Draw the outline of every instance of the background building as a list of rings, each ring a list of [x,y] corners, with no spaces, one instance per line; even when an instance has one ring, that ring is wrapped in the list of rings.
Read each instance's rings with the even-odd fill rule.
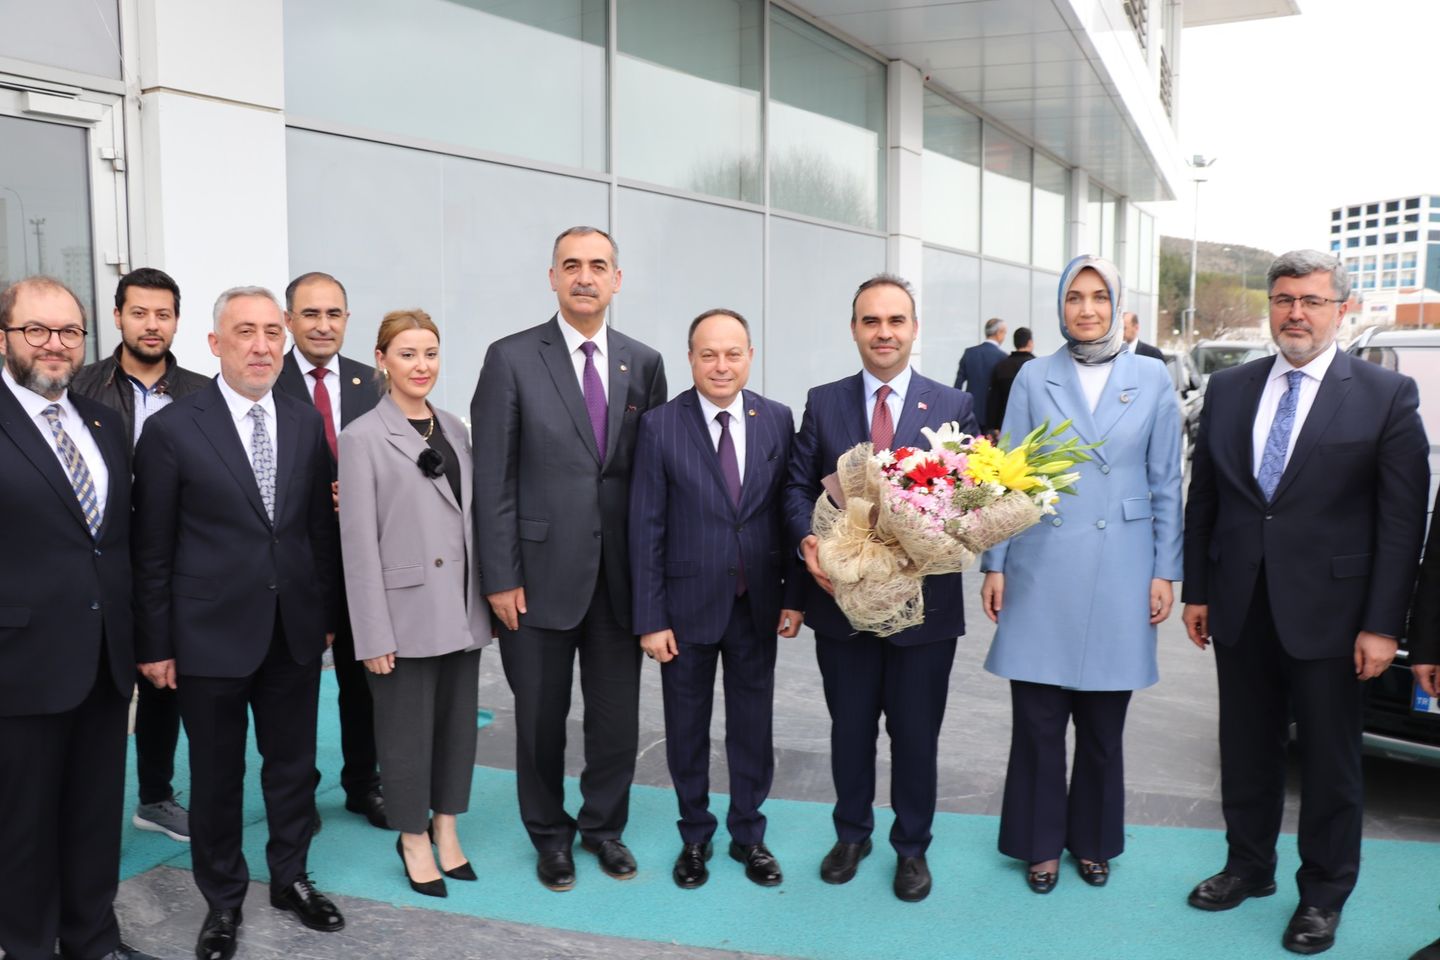
[[[1423,316],[1425,326],[1440,325],[1440,267],[1440,196],[1432,195],[1375,201],[1334,208],[1331,212],[1331,251],[1343,259],[1351,275],[1360,307],[1349,314],[1352,327],[1379,324],[1418,325]]]
[[[920,293],[920,368],[946,381],[989,315],[1034,326],[1041,350],[1056,346],[1055,285],[1065,261],[1079,251],[1115,258],[1148,330],[1155,318],[1157,240],[1146,202],[1171,199],[1182,182],[1175,109],[1183,27],[1298,12],[1294,0],[977,0],[786,0],[0,0],[1,280],[44,269],[63,274],[102,309],[95,350],[115,345],[107,304],[119,274],[137,264],[169,270],[187,294],[176,350],[188,367],[215,370],[205,343],[208,304],[227,285],[260,282],[278,290],[299,271],[332,271],[349,287],[353,315],[348,352],[364,356],[385,310],[419,305],[437,318],[446,349],[438,402],[463,411],[487,344],[554,312],[545,274],[552,237],[568,224],[590,223],[616,232],[625,279],[612,322],[663,351],[680,384],[687,321],[708,306],[735,307],[752,320],[760,358],[753,385],[797,406],[807,386],[848,372],[856,364],[844,332],[855,284],[884,268],[910,277]]]

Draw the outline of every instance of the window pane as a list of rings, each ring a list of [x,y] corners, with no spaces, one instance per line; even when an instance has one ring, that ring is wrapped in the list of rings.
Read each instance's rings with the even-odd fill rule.
[[[984,131],[984,156],[982,250],[988,256],[1028,263],[1030,256],[1030,245],[1032,152],[1028,147],[987,125]]]
[[[117,0],[0,0],[0,56],[22,60],[115,79],[121,78],[121,62],[117,39],[119,35],[119,13]]]
[[[921,364],[926,375],[947,384],[955,380],[962,351],[981,340],[983,321],[980,314],[980,262],[978,258],[926,246],[923,250],[920,332]]]
[[[606,10],[604,0],[348,0],[341,9],[328,0],[288,0],[284,3],[286,108],[289,115],[347,124],[404,137],[443,142],[569,166],[604,170],[606,149]]]
[[[1070,174],[1070,170],[1036,153],[1034,157],[1034,183],[1032,220],[1033,240],[1032,263],[1037,266],[1057,270],[1063,269],[1066,262],[1066,234],[1067,220],[1066,211]]]
[[[619,0],[617,38],[620,53],[616,67],[616,167],[620,175],[705,194],[757,203],[763,200],[761,160],[762,3],[757,0]]]
[[[883,225],[885,98],[885,66],[776,7],[772,7],[769,149],[771,204],[786,210],[876,230]]]
[[[980,217],[981,121],[933,92],[926,92],[924,102],[924,148],[922,156],[923,203],[922,234],[924,240],[947,246],[968,250],[979,250]]]
[[[1139,210],[1132,202],[1125,205],[1125,223],[1126,221],[1124,263],[1119,265],[1124,283],[1134,289],[1139,279]]]

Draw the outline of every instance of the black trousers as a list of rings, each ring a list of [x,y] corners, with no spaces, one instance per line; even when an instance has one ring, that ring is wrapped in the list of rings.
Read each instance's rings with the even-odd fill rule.
[[[189,744],[192,784],[190,814],[192,859],[196,884],[212,909],[241,907],[250,878],[242,849],[244,783],[249,711],[254,716],[257,745],[262,758],[261,781],[269,831],[266,855],[273,889],[290,885],[306,871],[314,805],[315,746],[320,659],[301,666],[292,659],[278,621],[266,659],[255,673],[241,678],[217,678],[181,675],[176,684]]]
[[[1363,783],[1361,741],[1363,696],[1351,656],[1303,661],[1289,655],[1276,637],[1263,571],[1241,635],[1234,645],[1214,645],[1219,686],[1222,808],[1227,826],[1228,859],[1225,870],[1256,881],[1273,877],[1284,802],[1289,719],[1294,717],[1301,770],[1301,803],[1298,838],[1301,866],[1296,875],[1300,905],[1337,910],[1343,907],[1358,878],[1363,816]]]
[[[956,638],[911,646],[899,646],[879,637],[864,634],[842,639],[816,634],[816,654],[831,720],[831,761],[837,800],[833,814],[838,840],[858,844],[870,836],[874,825],[875,765],[879,718],[883,712],[891,745],[891,804],[895,817],[889,841],[899,856],[922,856],[928,848],[936,803],[938,735],[947,701],[949,677],[956,648]]]
[[[78,707],[60,714],[0,717],[0,897],[0,947],[10,960],[52,960],[57,938],[66,958],[93,960],[117,948],[120,940],[113,905],[118,884],[129,702],[112,685],[102,643],[102,661],[90,694]]]
[[[134,732],[139,804],[153,804],[168,800],[173,794],[174,762],[181,722],[177,692],[168,688],[158,688],[143,679],[139,682]]]
[[[637,638],[617,622],[612,609],[602,565],[587,613],[578,626],[568,630],[550,630],[521,625],[518,631],[500,630],[502,664],[515,701],[517,790],[521,817],[534,845],[539,852],[569,848],[577,831],[590,840],[619,839],[627,822],[629,796],[637,753],[641,650]],[[579,782],[583,801],[577,818],[572,818],[564,808],[564,761],[574,664],[578,654],[584,707],[584,768]]]
[[[732,839],[745,846],[763,842],[767,820],[759,810],[771,787],[774,767],[772,721],[777,638],[773,630],[764,635],[757,633],[748,597],[735,600],[727,627],[718,644],[690,644],[677,637],[679,656],[661,665],[668,765],[680,809],[679,830],[683,843],[708,843],[717,828],[717,819],[709,810],[710,731],[717,662],[722,663],[726,721],[725,740],[731,795],[726,827]]]
[[[998,846],[1001,853],[1033,864],[1056,858],[1067,848],[1076,857],[1092,861],[1109,860],[1124,850],[1124,803],[1123,732],[1131,691],[1080,691],[1042,684],[1011,680],[1012,738],[1004,792]],[[1066,779],[1066,730],[1072,720],[1075,727],[1075,751],[1068,789]]]
[[[380,787],[377,756],[373,699],[364,664],[356,659],[353,634],[347,617],[342,616],[332,647],[332,655],[338,688],[337,700],[343,763],[340,778],[347,798],[360,798]]]

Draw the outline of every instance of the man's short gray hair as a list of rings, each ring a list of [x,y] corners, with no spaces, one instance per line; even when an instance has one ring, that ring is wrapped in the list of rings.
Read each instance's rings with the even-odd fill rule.
[[[1335,298],[1343,302],[1349,299],[1352,283],[1347,270],[1339,259],[1321,251],[1310,249],[1288,251],[1276,258],[1267,270],[1267,294],[1272,292],[1276,279],[1283,277],[1304,277],[1317,272],[1329,272]]]
[[[571,236],[581,236],[597,234],[604,237],[609,243],[612,249],[611,268],[618,268],[618,244],[610,233],[597,227],[582,225],[578,225],[566,229],[557,236],[552,247],[552,265],[556,260],[558,253],[558,249],[562,241]]]
[[[213,329],[217,334],[220,330],[220,320],[225,310],[233,299],[245,297],[260,297],[268,300],[280,310],[280,305],[276,297],[269,289],[259,286],[236,286],[223,291],[216,300],[213,310]]]
[[[1005,320],[995,317],[987,320],[984,325],[984,337],[988,339],[993,337],[1002,330],[1005,324]]]

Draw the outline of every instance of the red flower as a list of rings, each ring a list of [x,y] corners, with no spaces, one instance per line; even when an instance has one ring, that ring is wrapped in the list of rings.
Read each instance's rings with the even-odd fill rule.
[[[945,464],[937,460],[923,462],[910,470],[905,475],[913,484],[928,486],[934,481],[947,477],[949,470]]]
[[[902,447],[892,451],[892,456],[897,463],[911,456],[916,452],[913,448],[907,447]]]

